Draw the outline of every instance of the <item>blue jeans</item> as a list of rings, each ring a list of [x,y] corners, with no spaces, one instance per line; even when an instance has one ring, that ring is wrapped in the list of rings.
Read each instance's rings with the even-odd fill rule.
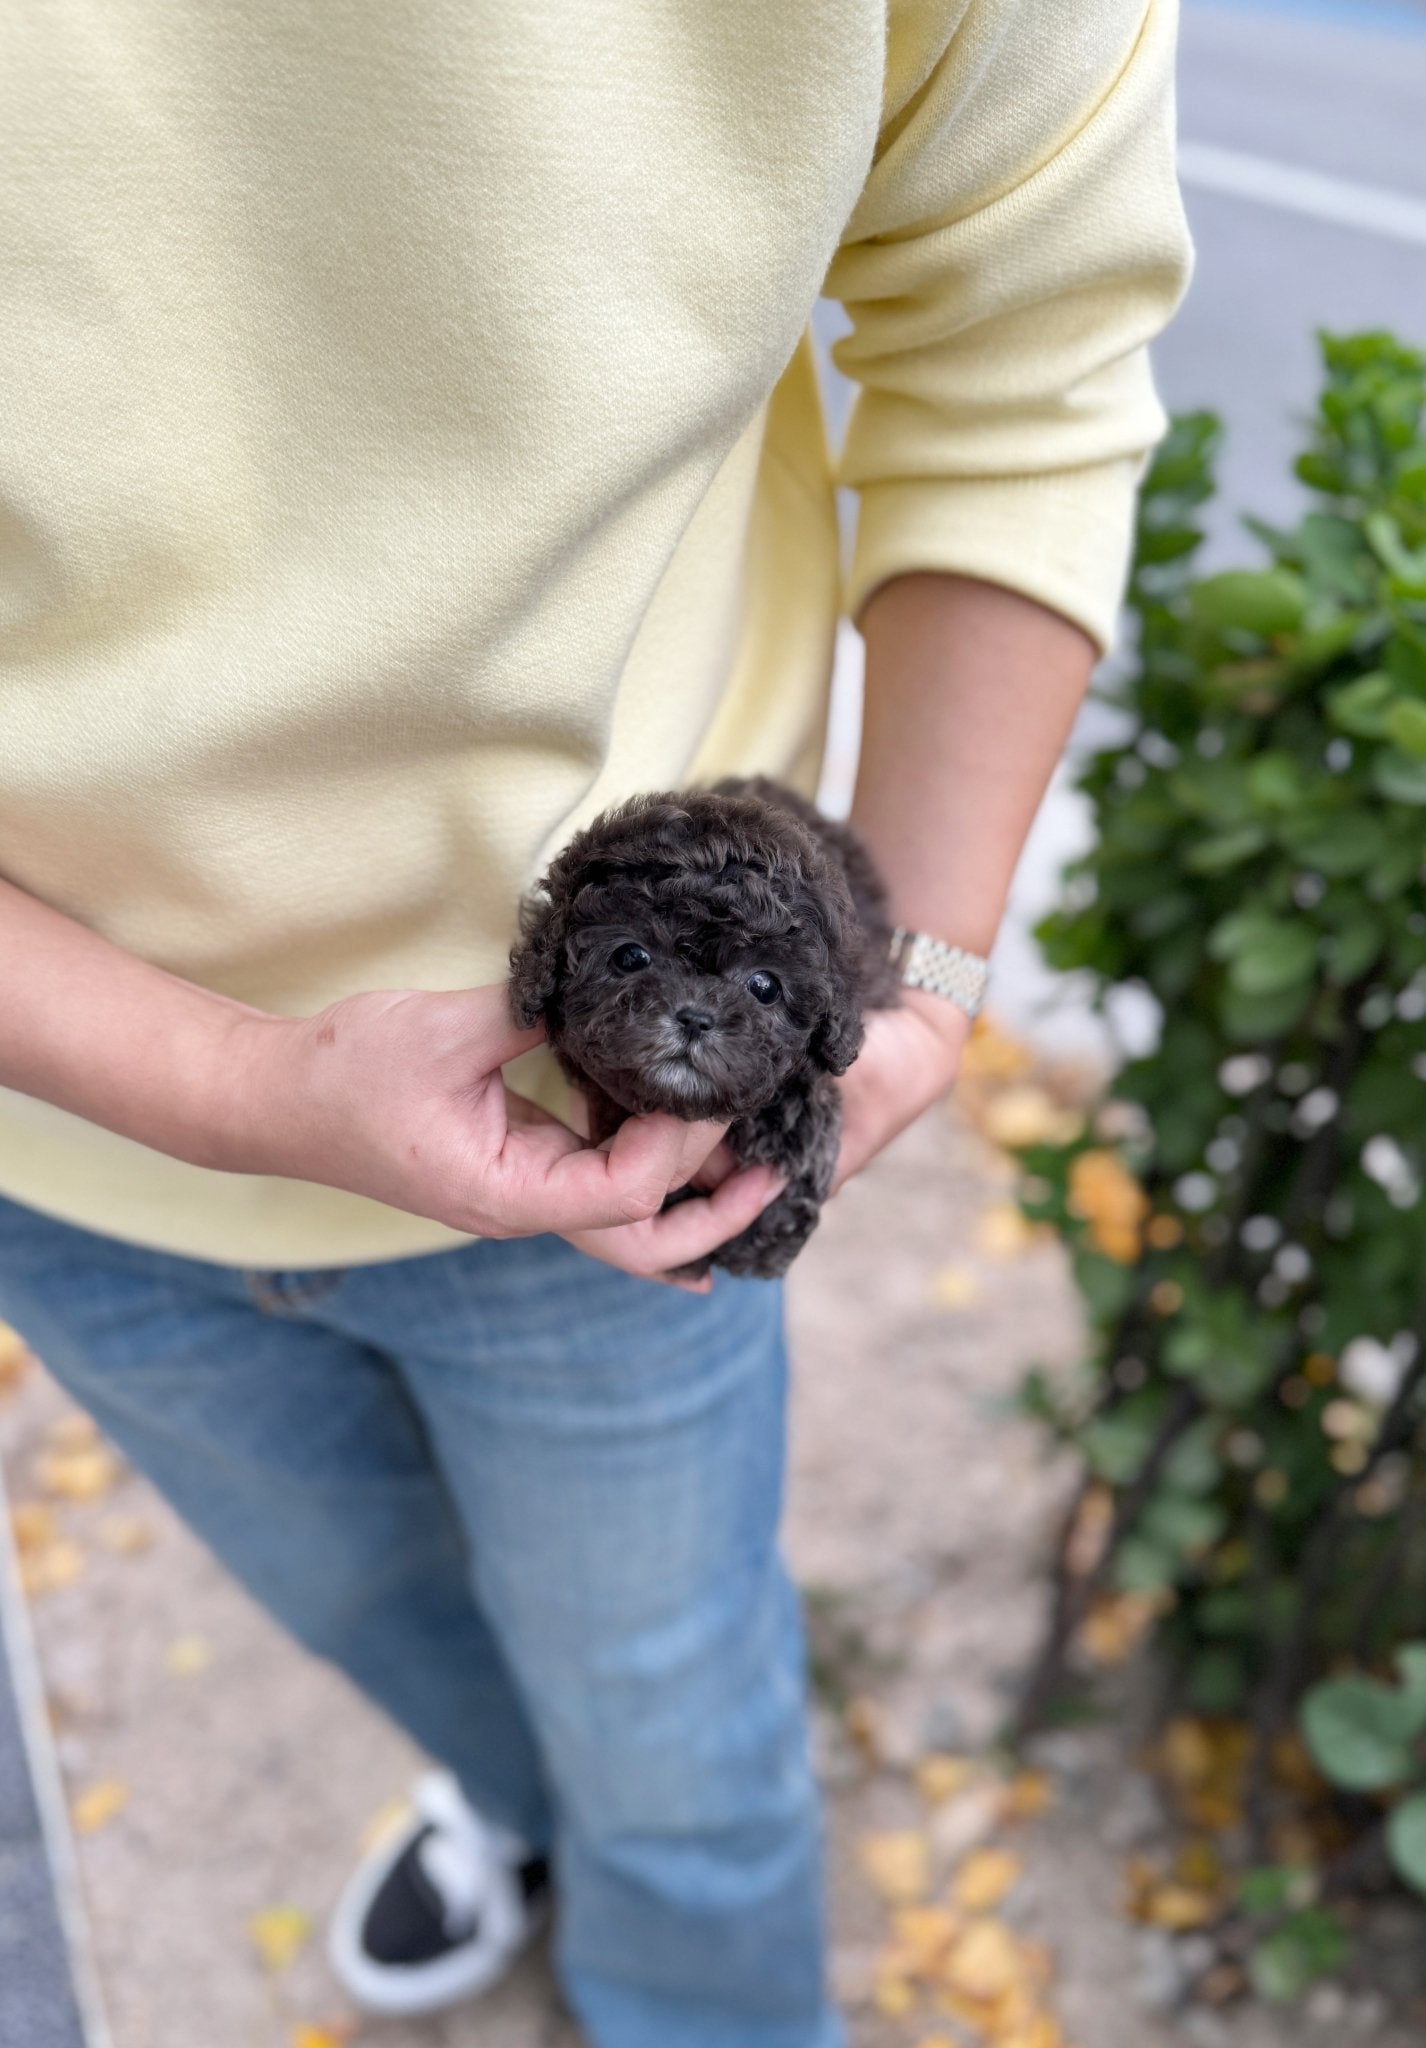
[[[495,1243],[342,1271],[247,1272],[131,1247],[0,1200],[0,1312],[254,1595],[312,1651],[335,1662],[460,1780],[471,1802],[555,1855],[559,1895],[557,1960],[570,2001],[596,2048],[838,2048],[843,2035],[824,1993],[819,1820],[805,1737],[803,1664],[798,1606],[777,1552],[786,1378],[778,1288],[721,1277],[701,1298],[626,1277],[549,1238]]]

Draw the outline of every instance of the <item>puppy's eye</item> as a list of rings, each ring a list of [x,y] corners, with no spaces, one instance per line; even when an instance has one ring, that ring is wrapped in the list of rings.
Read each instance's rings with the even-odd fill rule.
[[[631,974],[639,972],[651,965],[651,955],[643,946],[631,942],[621,946],[612,954],[610,964],[618,973]]]
[[[749,977],[746,985],[749,991],[760,1004],[767,1006],[777,1001],[781,993],[781,986],[775,977],[765,971],[756,971]]]

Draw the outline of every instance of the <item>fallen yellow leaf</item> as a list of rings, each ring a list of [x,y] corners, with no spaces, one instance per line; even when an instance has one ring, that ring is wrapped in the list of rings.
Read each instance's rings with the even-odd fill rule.
[[[1182,1222],[1176,1216],[1160,1213],[1150,1217],[1145,1227],[1145,1238],[1153,1248],[1161,1250],[1173,1249],[1182,1243],[1185,1234]]]
[[[897,1977],[879,1978],[874,1988],[873,1999],[877,2010],[888,2017],[900,2017],[910,2012],[916,2003],[916,1993],[914,1988],[907,1980]]]
[[[992,1142],[1010,1151],[1037,1144],[1060,1145],[1072,1143],[1083,1130],[1083,1117],[1077,1112],[1062,1108],[1045,1089],[1034,1084],[1026,1083],[1004,1088],[988,1102],[981,1114],[981,1127]]]
[[[99,1528],[97,1535],[106,1548],[117,1555],[130,1556],[137,1555],[149,1549],[155,1540],[153,1530],[148,1524],[136,1517],[109,1517]]]
[[[104,1828],[124,1810],[129,1800],[129,1788],[119,1780],[104,1780],[96,1783],[77,1795],[72,1802],[70,1810],[72,1825],[78,1834],[92,1834]]]
[[[250,1917],[247,1926],[249,1937],[265,1968],[274,1973],[281,1972],[289,1966],[308,1939],[311,1928],[310,1915],[293,1906],[277,1906],[262,1910]]]
[[[947,1959],[944,1975],[947,1987],[971,1999],[989,2003],[1015,1989],[1021,1971],[1017,1945],[1011,1931],[1000,1921],[984,1920],[974,1924],[955,1943]]]
[[[63,1452],[90,1448],[101,1440],[98,1425],[89,1414],[77,1409],[68,1411],[55,1420],[46,1431],[46,1441],[52,1449]]]
[[[844,1722],[853,1743],[866,1761],[874,1764],[880,1759],[879,1716],[875,1701],[859,1696],[849,1701],[844,1711]]]
[[[17,1388],[30,1363],[30,1355],[24,1342],[11,1327],[0,1322],[0,1396],[8,1395]]]
[[[35,1501],[23,1501],[15,1504],[11,1512],[12,1529],[17,1552],[22,1556],[41,1550],[57,1538],[59,1529],[54,1509],[47,1504]]]
[[[354,2029],[347,2021],[330,2025],[299,2024],[293,2030],[290,2037],[290,2048],[346,2048],[353,2038]]]
[[[1148,1924],[1172,1931],[1187,1931],[1205,1926],[1219,1916],[1222,1903],[1216,1894],[1173,1881],[1166,1881],[1151,1888],[1143,1902],[1139,1916]]]
[[[1111,1535],[1115,1513],[1113,1491],[1106,1485],[1097,1482],[1088,1487],[1076,1511],[1066,1544],[1065,1562],[1072,1576],[1079,1578],[1088,1576],[1099,1564]]]
[[[200,1635],[188,1635],[177,1639],[169,1645],[164,1657],[165,1668],[174,1676],[196,1676],[210,1667],[214,1660],[214,1652],[210,1643]]]
[[[1032,2032],[1043,2016],[1034,1997],[1027,1987],[1018,1984],[1011,1987],[990,2004],[986,2014],[985,2032],[997,2045]]]
[[[56,1496],[78,1502],[92,1501],[103,1496],[112,1488],[119,1475],[119,1462],[107,1447],[97,1444],[87,1448],[53,1451],[39,1458],[36,1469],[38,1481],[44,1490]]]
[[[1036,1245],[1039,1233],[1015,1202],[997,1202],[982,1213],[975,1227],[974,1240],[978,1250],[993,1258],[1010,1259],[1023,1255]]]
[[[1165,1771],[1178,1787],[1204,1783],[1213,1771],[1213,1741],[1206,1723],[1181,1714],[1164,1729],[1164,1740],[1160,1745],[1160,1758]]]
[[[1105,1666],[1122,1665],[1148,1632],[1164,1608],[1163,1595],[1135,1592],[1101,1595],[1094,1601],[1081,1626],[1080,1641],[1091,1660]]]
[[[961,1055],[961,1076],[974,1079],[1003,1081],[1018,1078],[1033,1067],[1033,1055],[1025,1044],[1011,1035],[985,1011],[977,1019]]]
[[[859,1857],[868,1880],[881,1897],[893,1904],[911,1904],[925,1897],[930,1881],[930,1850],[927,1836],[916,1831],[902,1830],[869,1835],[863,1838],[859,1846]]]
[[[1015,1775],[1005,1789],[1004,1808],[1007,1818],[1026,1820],[1036,1818],[1045,1812],[1054,1804],[1055,1790],[1047,1772],[1028,1768]]]
[[[998,1906],[1018,1881],[1022,1871],[1020,1858],[1008,1850],[993,1847],[975,1849],[964,1859],[954,1879],[952,1894],[955,1904],[966,1912],[987,1912]]]
[[[968,1267],[960,1264],[952,1264],[944,1267],[934,1276],[931,1289],[933,1300],[937,1306],[949,1310],[957,1310],[965,1307],[975,1300],[979,1292],[979,1284],[975,1275]]]
[[[956,1796],[977,1780],[980,1770],[972,1759],[947,1754],[935,1753],[922,1758],[916,1765],[914,1772],[915,1783],[923,1799],[930,1805],[939,1805]]]
[[[66,1537],[61,1536],[42,1547],[21,1555],[19,1574],[21,1587],[27,1598],[36,1599],[71,1586],[84,1574],[86,1567],[85,1555],[79,1544]]]
[[[1213,1842],[1205,1837],[1192,1837],[1180,1846],[1174,1862],[1174,1875],[1182,1884],[1210,1892],[1222,1883],[1224,1875],[1222,1860]]]
[[[1150,1209],[1149,1199],[1118,1153],[1097,1147],[1078,1153],[1071,1163],[1066,1203],[1071,1213],[1088,1222],[1095,1247],[1119,1263],[1132,1263],[1140,1254],[1142,1225]]]
[[[997,2048],[1062,2048],[1063,2034],[1059,2021],[1052,2015],[1044,2012],[1036,2012],[1024,2023],[997,2038]]]
[[[892,1929],[897,1957],[896,1967],[892,1974],[923,1976],[934,1974],[940,1966],[952,1942],[961,1930],[962,1924],[957,1916],[944,1906],[918,1905],[899,1908],[892,1917]]]

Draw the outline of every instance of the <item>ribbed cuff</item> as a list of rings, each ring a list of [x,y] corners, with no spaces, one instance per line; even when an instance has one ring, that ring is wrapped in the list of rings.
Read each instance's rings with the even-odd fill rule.
[[[856,544],[845,596],[845,611],[854,618],[877,587],[896,576],[922,570],[957,573],[1014,589],[1070,619],[1088,633],[1103,654],[1111,647],[1130,562],[1137,485],[1146,463],[1134,455],[1086,468],[1016,477],[905,479],[862,486]]]

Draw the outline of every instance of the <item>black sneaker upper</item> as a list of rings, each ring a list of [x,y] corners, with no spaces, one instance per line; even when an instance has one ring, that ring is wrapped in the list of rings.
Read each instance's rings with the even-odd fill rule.
[[[432,1961],[476,1938],[479,1930],[476,1918],[454,1923],[448,1907],[425,1873],[420,1854],[423,1843],[436,1831],[429,1824],[416,1834],[393,1864],[371,1903],[362,1930],[362,1947],[373,1960],[387,1966],[415,1965]],[[549,1885],[549,1866],[546,1857],[533,1857],[521,1864],[516,1874],[526,1905],[533,1905]]]

